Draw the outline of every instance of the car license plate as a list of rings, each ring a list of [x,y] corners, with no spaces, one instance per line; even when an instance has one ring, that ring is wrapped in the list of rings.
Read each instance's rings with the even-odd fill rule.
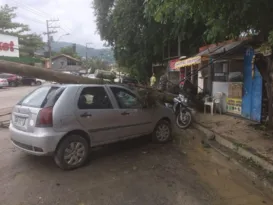
[[[16,125],[20,126],[24,126],[25,124],[25,118],[17,117],[16,116],[14,121]]]

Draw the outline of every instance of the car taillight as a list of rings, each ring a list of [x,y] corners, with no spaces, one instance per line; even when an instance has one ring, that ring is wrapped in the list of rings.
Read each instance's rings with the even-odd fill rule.
[[[48,108],[44,108],[40,110],[38,115],[36,123],[36,127],[52,127],[53,123],[53,117],[52,115],[53,107],[46,107]]]

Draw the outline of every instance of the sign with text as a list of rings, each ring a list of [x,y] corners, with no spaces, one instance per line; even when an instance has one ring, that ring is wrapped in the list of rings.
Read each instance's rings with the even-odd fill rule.
[[[196,56],[194,57],[183,60],[179,61],[178,60],[175,64],[175,69],[180,69],[178,68],[194,65],[199,64],[203,61],[208,60],[208,59],[209,58],[200,56]]]
[[[172,59],[174,60],[170,60],[169,63],[169,69],[170,71],[174,71],[175,69],[175,63],[179,61],[179,59]]]
[[[1,34],[0,35],[0,56],[17,57],[19,57],[19,50],[18,37],[14,36],[7,35]]]

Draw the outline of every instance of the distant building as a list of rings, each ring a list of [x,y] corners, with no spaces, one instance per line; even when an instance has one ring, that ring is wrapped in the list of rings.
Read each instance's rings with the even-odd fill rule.
[[[56,71],[60,71],[60,72],[64,71],[77,72],[81,70],[82,70],[81,63],[81,61],[68,55],[63,54],[53,57],[52,58],[52,70]]]

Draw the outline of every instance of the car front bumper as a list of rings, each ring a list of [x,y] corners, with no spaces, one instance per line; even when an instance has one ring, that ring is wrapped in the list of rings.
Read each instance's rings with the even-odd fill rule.
[[[58,133],[51,131],[44,131],[43,128],[38,128],[42,130],[39,130],[33,133],[26,132],[19,130],[10,123],[9,129],[10,131],[10,136],[11,140],[14,145],[15,146],[23,151],[33,155],[42,156],[46,156],[51,155],[54,153],[57,146],[59,142],[64,135],[65,133]]]

